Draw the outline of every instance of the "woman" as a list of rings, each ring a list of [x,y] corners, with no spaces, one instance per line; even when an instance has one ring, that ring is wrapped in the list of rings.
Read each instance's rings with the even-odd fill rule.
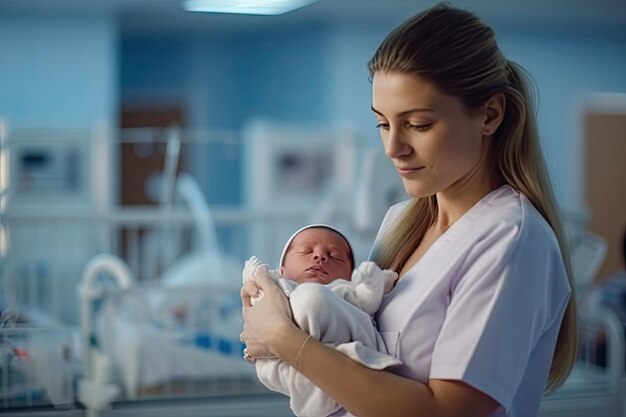
[[[380,416],[503,416],[529,417],[537,414],[542,395],[557,388],[567,376],[575,358],[577,346],[576,320],[566,245],[541,154],[528,87],[521,68],[503,57],[491,29],[470,13],[443,5],[438,5],[415,16],[394,30],[383,42],[369,63],[372,85],[372,109],[377,119],[386,155],[396,167],[411,200],[392,207],[383,221],[370,258],[382,268],[395,270],[400,275],[393,290],[386,295],[375,319],[389,351],[400,359],[404,365],[384,371],[367,370],[336,351],[313,340],[292,323],[287,301],[270,279],[256,279],[265,296],[262,302],[250,309],[249,297],[260,289],[251,285],[242,288],[244,327],[242,337],[251,359],[275,355],[290,364],[344,406],[337,415]]]

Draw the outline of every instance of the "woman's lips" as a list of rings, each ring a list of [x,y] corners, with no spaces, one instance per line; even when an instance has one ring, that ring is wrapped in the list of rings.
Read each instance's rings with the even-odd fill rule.
[[[422,167],[418,167],[416,168],[397,168],[398,173],[402,176],[404,177],[408,177],[424,168]]]

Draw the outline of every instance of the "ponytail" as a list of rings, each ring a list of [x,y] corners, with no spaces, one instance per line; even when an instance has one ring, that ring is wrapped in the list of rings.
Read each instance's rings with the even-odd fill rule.
[[[506,70],[510,85],[505,91],[507,106],[504,119],[495,143],[495,155],[499,163],[499,170],[505,181],[524,194],[541,214],[554,231],[558,242],[572,292],[561,325],[546,388],[547,395],[554,392],[564,381],[569,374],[576,358],[578,347],[578,335],[575,288],[568,245],[566,239],[541,149],[535,120],[534,97],[529,87],[528,75],[521,67],[512,61],[507,61]]]

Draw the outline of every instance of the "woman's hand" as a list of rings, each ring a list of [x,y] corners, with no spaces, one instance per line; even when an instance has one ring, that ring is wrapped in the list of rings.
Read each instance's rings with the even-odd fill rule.
[[[252,360],[262,358],[272,358],[277,356],[276,351],[283,335],[295,326],[292,320],[292,312],[287,298],[281,289],[270,277],[266,265],[262,265],[257,268],[255,275],[255,282],[246,282],[241,289],[241,295],[243,306],[242,313],[244,321],[244,327],[240,338],[246,345],[247,353],[251,356]],[[259,291],[263,293],[263,297],[253,307],[250,301],[251,297],[259,296]]]

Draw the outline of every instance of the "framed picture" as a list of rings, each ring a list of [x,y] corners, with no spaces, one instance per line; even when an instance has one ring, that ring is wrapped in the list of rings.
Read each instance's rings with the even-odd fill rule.
[[[259,209],[280,208],[306,211],[311,209],[324,198],[325,194],[336,185],[350,183],[355,176],[355,143],[354,136],[347,132],[315,129],[305,126],[271,124],[267,122],[256,122],[249,126],[244,132],[245,200],[249,207]]]
[[[337,190],[353,189],[355,174],[356,150],[354,136],[347,132],[315,129],[308,126],[280,125],[263,122],[254,122],[244,132],[243,149],[244,177],[244,200],[248,209],[260,217],[250,224],[249,251],[265,262],[273,263],[278,260],[283,244],[293,232],[305,224],[314,222],[315,215],[323,211],[329,200],[350,196],[337,195]]]

